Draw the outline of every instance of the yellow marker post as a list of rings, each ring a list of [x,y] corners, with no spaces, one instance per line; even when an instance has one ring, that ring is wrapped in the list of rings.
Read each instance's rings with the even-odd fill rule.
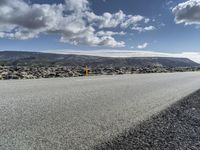
[[[89,75],[88,66],[86,66],[86,75],[88,78]]]
[[[92,76],[92,69],[90,67],[90,76]]]

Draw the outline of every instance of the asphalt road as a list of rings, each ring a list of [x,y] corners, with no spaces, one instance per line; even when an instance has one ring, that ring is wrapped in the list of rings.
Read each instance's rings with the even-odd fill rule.
[[[194,73],[180,73],[158,74],[125,75],[121,76],[104,76],[84,78],[48,79],[5,81],[0,81],[0,150],[52,150],[89,149],[103,142],[108,141],[115,137],[126,129],[130,128],[137,124],[138,122],[147,118],[153,114],[157,113],[170,105],[200,88],[200,72]]]
[[[94,149],[97,150],[200,150],[200,140],[199,142],[200,136],[200,90],[193,93],[170,106],[157,114],[154,115],[148,119],[130,128],[116,137],[110,140],[95,146]]]

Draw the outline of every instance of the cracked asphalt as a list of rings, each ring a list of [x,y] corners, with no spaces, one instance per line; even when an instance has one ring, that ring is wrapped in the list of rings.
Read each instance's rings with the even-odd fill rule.
[[[118,136],[141,122],[158,113],[188,95],[199,89],[200,89],[200,72],[189,72],[187,73],[145,74],[131,75],[114,76],[80,77],[76,78],[50,79],[26,80],[20,80],[0,81],[0,150],[77,150],[92,149],[97,145],[114,139]]]

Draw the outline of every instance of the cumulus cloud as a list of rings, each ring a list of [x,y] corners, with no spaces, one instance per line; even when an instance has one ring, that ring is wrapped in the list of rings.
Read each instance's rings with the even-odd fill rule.
[[[138,26],[138,23],[143,21],[144,23],[148,23],[150,21],[149,18],[145,18],[145,17],[139,15],[133,16],[129,15],[128,17],[127,15],[127,20],[124,21],[121,25],[121,27],[126,28],[130,26]]]
[[[95,14],[92,12],[87,12],[86,15],[88,16],[86,16],[89,22],[95,26],[101,29],[104,28],[114,28],[118,26],[124,21],[126,16],[123,12],[124,11],[119,11],[119,12],[112,14],[108,12],[102,14],[104,15],[100,16],[99,16]]]
[[[37,37],[42,33],[52,33],[60,35],[60,41],[62,42],[74,44],[84,44],[94,46],[125,47],[125,41],[116,41],[115,36],[124,35],[124,32],[117,32],[109,31],[113,28],[119,27],[120,28],[131,28],[135,27],[141,28],[140,30],[148,31],[153,29],[153,26],[146,27],[142,28],[139,23],[145,24],[149,23],[150,19],[139,15],[127,15],[121,10],[115,13],[106,12],[101,15],[97,15],[90,9],[90,5],[88,0],[65,0],[65,4],[34,4],[28,3],[23,0],[0,0],[0,38],[20,39],[24,40]]]
[[[153,26],[142,27],[144,28],[140,27],[135,26],[137,27],[133,27],[130,29],[135,30],[139,32],[143,32],[156,30],[157,29]]]
[[[126,33],[122,31],[120,32],[104,31],[100,31],[96,33],[97,36],[101,36],[108,35],[106,36],[120,35],[125,35]]]
[[[142,44],[137,46],[138,49],[142,49],[146,48],[149,44],[148,43],[144,43]]]
[[[172,9],[173,14],[174,12],[175,17],[175,21],[177,24],[184,23],[186,25],[196,24],[200,24],[200,0],[188,0],[188,1],[181,3],[180,3],[175,7]]]
[[[68,10],[78,12],[82,11],[86,11],[89,10],[89,2],[86,0],[65,0],[66,5]]]

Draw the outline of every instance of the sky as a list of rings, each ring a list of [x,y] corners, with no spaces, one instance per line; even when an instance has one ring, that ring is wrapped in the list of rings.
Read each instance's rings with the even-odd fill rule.
[[[122,56],[132,56],[137,53],[145,55],[161,55],[172,56],[188,57],[200,63],[200,0],[152,0],[154,1],[145,0],[61,0],[0,0],[0,50],[35,51],[51,52],[78,53],[88,54],[90,53],[95,54],[96,52],[108,55],[108,53],[113,55],[118,52],[117,57],[120,53]]]

